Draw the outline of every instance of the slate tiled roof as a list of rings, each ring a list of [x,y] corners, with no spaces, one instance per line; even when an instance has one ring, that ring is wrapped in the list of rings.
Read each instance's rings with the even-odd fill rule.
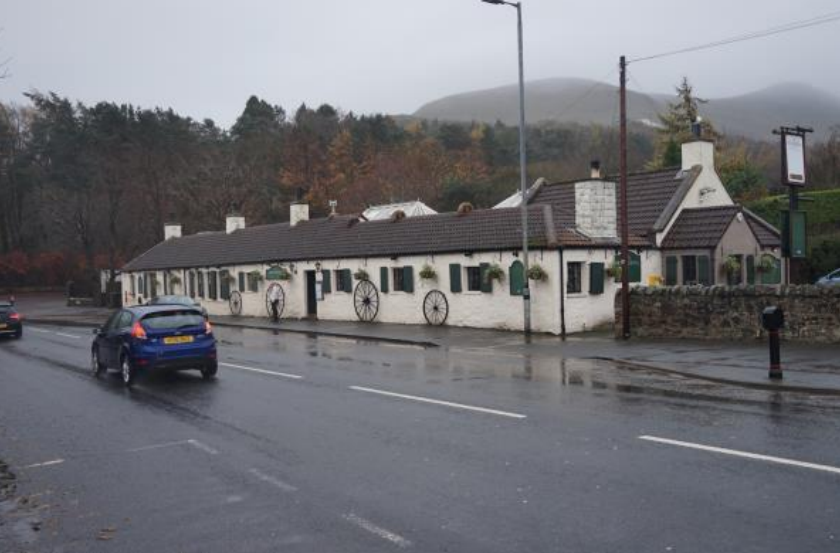
[[[761,246],[766,248],[781,247],[781,241],[779,231],[763,219],[744,207],[744,214],[749,225]]]
[[[779,247],[781,243],[778,231],[768,223],[750,211],[738,205],[731,205],[705,208],[684,209],[679,216],[663,241],[661,247],[665,249],[707,249],[716,247],[736,215],[742,212],[749,227],[762,247]]]
[[[670,210],[671,215],[698,174],[699,170],[683,171],[676,168],[658,171],[628,174],[628,196],[629,230],[631,234],[640,237],[648,236],[654,228],[661,217]],[[575,226],[575,181],[543,185],[529,202],[533,204],[549,204],[561,210],[559,224],[566,226]],[[610,176],[608,180],[618,182],[617,176]]]
[[[511,209],[475,210],[467,214],[447,213],[406,218],[396,222],[386,221],[358,222],[355,217],[343,216],[305,221],[293,227],[286,223],[250,227],[227,234],[223,232],[199,233],[165,241],[129,262],[123,269],[129,271],[201,267],[289,261],[432,254],[521,249],[521,211],[517,208]],[[529,244],[535,248],[554,247],[558,245],[591,246],[600,244],[571,229],[555,229],[555,212],[547,206],[529,206]]]
[[[664,239],[661,246],[664,249],[710,249],[717,246],[735,216],[741,208],[735,205],[717,207],[686,209],[682,211]]]

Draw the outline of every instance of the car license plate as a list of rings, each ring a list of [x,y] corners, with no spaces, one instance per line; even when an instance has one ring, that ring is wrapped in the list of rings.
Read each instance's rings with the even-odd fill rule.
[[[9,326],[5,323],[0,323],[0,329],[5,329]]]
[[[192,343],[194,340],[193,336],[176,336],[172,337],[164,337],[164,343],[169,345],[174,344]]]

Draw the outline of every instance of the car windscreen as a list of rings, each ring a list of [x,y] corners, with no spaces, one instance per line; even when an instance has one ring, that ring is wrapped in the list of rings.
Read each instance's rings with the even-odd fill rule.
[[[182,311],[169,311],[153,313],[149,314],[142,318],[142,322],[145,327],[152,330],[168,330],[194,326],[202,326],[204,323],[204,319],[201,313],[191,310],[184,310]]]

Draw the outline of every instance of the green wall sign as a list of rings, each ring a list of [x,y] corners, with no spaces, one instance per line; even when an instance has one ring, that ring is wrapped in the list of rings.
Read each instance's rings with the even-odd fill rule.
[[[266,269],[266,280],[271,280],[275,281],[277,280],[281,280],[284,273],[283,268],[278,266],[274,266]]]

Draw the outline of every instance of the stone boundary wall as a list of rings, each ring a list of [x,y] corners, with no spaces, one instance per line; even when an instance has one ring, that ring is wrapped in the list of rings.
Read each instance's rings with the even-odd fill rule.
[[[840,286],[819,287],[811,285],[793,286],[741,286],[737,287],[717,286],[635,287],[630,292],[630,315],[632,336],[643,337],[728,340],[758,339],[767,336],[760,323],[760,315],[764,308],[771,305],[781,306],[785,316],[785,327],[782,333],[783,339],[800,342],[840,344]],[[615,321],[616,335],[621,336],[621,291],[615,297]]]

